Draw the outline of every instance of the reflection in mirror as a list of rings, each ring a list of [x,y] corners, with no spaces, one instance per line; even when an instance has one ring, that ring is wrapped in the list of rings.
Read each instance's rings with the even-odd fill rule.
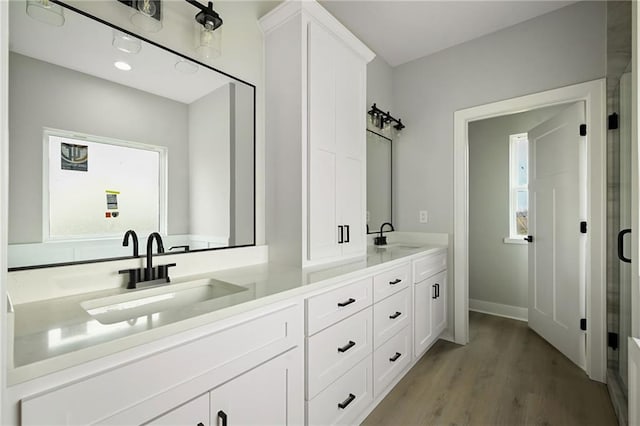
[[[67,8],[63,26],[55,26],[32,19],[26,12],[25,2],[16,0],[10,3],[9,101],[9,268],[16,268],[131,256],[131,248],[122,247],[122,236],[127,229],[134,229],[142,238],[152,232],[161,232],[168,250],[171,246],[188,246],[188,251],[251,245],[255,244],[254,187],[255,87]]]
[[[382,224],[386,222],[392,223],[392,205],[391,201],[392,193],[392,140],[373,131],[367,129],[367,222],[369,233],[373,233],[377,232]]]

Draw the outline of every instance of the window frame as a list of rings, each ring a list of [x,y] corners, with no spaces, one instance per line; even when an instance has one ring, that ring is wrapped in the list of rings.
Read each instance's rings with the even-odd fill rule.
[[[526,191],[528,197],[528,178],[526,185],[518,185],[518,162],[517,151],[514,147],[517,142],[526,141],[528,149],[528,133],[517,133],[509,135],[509,222],[509,236],[503,240],[505,243],[520,244],[527,244],[523,235],[517,234],[517,222],[516,218],[517,204],[517,194],[521,191]],[[528,159],[527,166],[528,168]]]
[[[52,236],[50,226],[50,191],[49,170],[51,166],[49,161],[50,136],[74,139],[84,140],[89,142],[122,147],[140,149],[159,153],[159,232],[163,235],[167,235],[168,223],[168,151],[166,147],[88,134],[79,132],[43,127],[42,133],[43,153],[43,162],[42,189],[43,193],[42,214],[42,242],[90,241],[120,238],[120,233],[109,236],[102,235],[98,236],[89,235],[84,237],[62,236]]]

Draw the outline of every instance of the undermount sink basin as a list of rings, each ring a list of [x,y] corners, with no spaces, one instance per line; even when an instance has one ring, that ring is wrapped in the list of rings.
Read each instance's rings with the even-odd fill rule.
[[[86,301],[81,303],[82,308],[95,319],[103,324],[111,324],[156,313],[188,306],[198,303],[227,296],[249,290],[244,287],[213,279],[202,279],[193,281],[173,284],[172,283],[158,287],[130,292]]]

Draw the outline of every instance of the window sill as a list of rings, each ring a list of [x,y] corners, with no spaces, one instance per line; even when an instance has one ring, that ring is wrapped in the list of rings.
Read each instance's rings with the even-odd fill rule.
[[[503,241],[505,244],[509,244],[524,245],[528,244],[528,242],[524,240],[524,237],[517,238],[513,238],[507,237],[508,238],[504,238]]]

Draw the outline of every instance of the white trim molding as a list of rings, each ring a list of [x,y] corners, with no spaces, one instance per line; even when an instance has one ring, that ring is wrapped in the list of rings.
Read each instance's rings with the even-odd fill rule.
[[[469,309],[468,282],[468,122],[557,105],[581,101],[586,105],[587,141],[588,145],[587,184],[588,201],[587,210],[587,219],[589,226],[587,237],[586,301],[587,333],[586,356],[586,372],[591,379],[604,382],[606,378],[606,234],[606,128],[605,124],[606,106],[606,88],[605,79],[600,79],[461,110],[454,113],[454,304],[454,335],[456,343],[465,344],[469,342],[468,313]]]
[[[528,321],[528,308],[503,304],[492,302],[475,299],[469,299],[469,310],[486,314],[503,317],[526,322]]]

